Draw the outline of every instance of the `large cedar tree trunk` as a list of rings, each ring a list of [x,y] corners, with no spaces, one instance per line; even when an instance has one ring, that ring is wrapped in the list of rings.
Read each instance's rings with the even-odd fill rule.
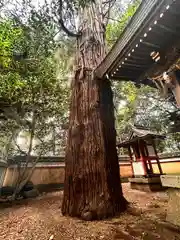
[[[81,14],[83,20],[80,27],[82,34],[77,41],[76,69],[72,89],[72,94],[70,111],[69,130],[66,154],[65,181],[64,188],[64,197],[62,207],[62,211],[63,215],[68,215],[74,217],[78,217],[87,220],[101,219],[113,216],[126,209],[126,201],[123,196],[120,180],[118,158],[116,148],[116,137],[114,113],[113,99],[112,92],[109,80],[96,78],[93,71],[100,62],[105,57],[105,37],[104,39],[105,30],[99,15],[97,6],[92,5],[88,8],[83,10]]]

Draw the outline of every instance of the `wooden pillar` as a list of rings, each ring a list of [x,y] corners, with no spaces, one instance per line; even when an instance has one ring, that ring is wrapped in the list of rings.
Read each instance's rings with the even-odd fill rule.
[[[128,150],[130,158],[130,162],[132,171],[132,177],[134,177],[134,175],[133,162],[131,150],[129,145],[128,147]]]
[[[144,148],[147,153],[147,157],[146,155],[148,163],[150,168],[150,171],[153,175],[153,169],[151,160],[149,158],[149,152],[146,144],[144,141]]]
[[[157,163],[159,170],[160,174],[163,174],[162,167],[161,166],[157,152],[155,144],[154,139],[152,139],[152,143],[156,157]]]
[[[141,146],[140,148],[141,144],[140,146],[141,141],[138,140],[138,144],[140,155],[140,159],[142,163],[144,169],[145,177],[147,174],[147,170],[148,170],[146,161],[145,160],[141,150]]]

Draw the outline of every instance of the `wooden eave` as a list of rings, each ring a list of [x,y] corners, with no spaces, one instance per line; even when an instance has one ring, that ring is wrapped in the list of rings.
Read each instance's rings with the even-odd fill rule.
[[[158,134],[155,132],[153,132],[149,130],[142,128],[136,128],[136,127],[132,125],[131,128],[132,129],[128,140],[125,140],[119,143],[117,143],[117,147],[128,147],[136,142],[140,140],[156,139],[160,139],[162,140],[166,138],[166,137],[167,136]]]
[[[141,4],[129,23],[117,41],[104,59],[95,71],[97,77],[102,78],[106,76],[113,80],[127,80],[133,81],[137,84],[144,84],[155,87],[154,83],[146,76],[146,73],[151,70],[159,67],[159,63],[154,63],[150,56],[151,51],[159,51],[161,56],[165,56],[170,47],[174,46],[180,38],[180,0],[144,0]],[[179,56],[175,55],[171,60],[176,60],[180,55],[180,47],[177,51]],[[170,66],[166,64],[166,69]]]
[[[123,147],[128,147],[132,145],[136,142],[140,140],[156,139],[161,139],[162,141],[165,137],[160,135],[156,135],[148,134],[146,136],[136,137],[133,138],[129,140],[122,142],[116,144],[116,146],[120,148]]]

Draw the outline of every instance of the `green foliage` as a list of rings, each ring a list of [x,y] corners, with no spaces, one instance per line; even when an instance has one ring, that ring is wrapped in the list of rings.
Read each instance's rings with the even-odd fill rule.
[[[133,117],[135,113],[135,103],[137,96],[137,92],[138,90],[133,83],[129,82],[125,82],[127,83],[116,83],[114,87],[115,97],[116,115],[116,119],[118,134],[122,133],[133,119]]]
[[[3,65],[1,69],[0,79],[1,83],[0,90],[0,123],[1,127],[0,136],[0,142],[4,143],[6,146],[13,143],[14,148],[9,149],[9,154],[16,149],[21,152],[21,150],[17,145],[16,141],[18,136],[24,132],[29,133],[29,136],[32,131],[36,140],[36,145],[33,145],[33,151],[40,152],[43,148],[43,155],[52,151],[53,138],[57,136],[63,124],[67,123],[68,118],[69,90],[67,87],[67,74],[68,70],[65,66],[62,58],[58,63],[58,70],[57,67],[57,60],[54,56],[57,51],[59,44],[55,42],[54,37],[57,32],[53,22],[51,22],[45,12],[43,14],[42,9],[39,11],[32,10],[28,16],[26,23],[23,22],[20,15],[16,20],[12,20],[13,24],[10,24],[11,20],[4,20],[3,26],[7,33],[10,32],[6,40],[8,44],[1,44],[1,48],[5,49],[10,61],[7,63],[3,58]],[[13,57],[14,50],[17,53],[27,52],[25,57],[15,60]],[[4,31],[0,31],[0,38],[3,39]],[[35,118],[35,129],[33,126],[33,118]],[[55,131],[54,136],[52,137],[52,131]],[[11,134],[14,138],[8,138]],[[28,149],[25,150],[27,154]],[[45,21],[49,19],[49,22]]]
[[[12,59],[14,51],[14,47],[17,43],[18,45],[19,40],[22,36],[22,29],[18,27],[14,27],[14,25],[13,21],[9,20],[1,20],[0,23],[0,66],[4,68],[7,68],[10,64],[12,61]]]
[[[109,21],[109,24],[107,25],[106,32],[106,39],[109,47],[113,47],[112,46],[123,31],[127,25],[127,24],[136,11],[141,1],[140,0],[136,0],[132,2],[134,3],[129,3],[127,8],[120,18],[116,21],[115,22]]]
[[[179,141],[180,133],[176,132],[180,129],[178,118],[179,120],[180,112],[176,108],[174,103],[165,98],[160,96],[158,90],[145,86],[141,86],[141,88],[137,88],[133,83],[129,82],[116,83],[114,87],[116,89],[115,94],[116,116],[116,122],[118,135],[128,132],[128,129],[131,124],[143,127],[159,133],[167,135],[166,141],[162,141],[158,146],[158,150],[161,152],[166,151],[178,151],[180,148]]]

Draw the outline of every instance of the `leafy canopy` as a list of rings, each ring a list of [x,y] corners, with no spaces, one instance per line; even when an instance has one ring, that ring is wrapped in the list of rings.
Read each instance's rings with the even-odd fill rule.
[[[15,23],[11,20],[1,20],[0,23],[0,66],[6,68],[11,64],[12,59],[14,52],[14,48],[19,44],[19,40],[22,36],[22,29],[19,27],[15,27],[14,25]]]

